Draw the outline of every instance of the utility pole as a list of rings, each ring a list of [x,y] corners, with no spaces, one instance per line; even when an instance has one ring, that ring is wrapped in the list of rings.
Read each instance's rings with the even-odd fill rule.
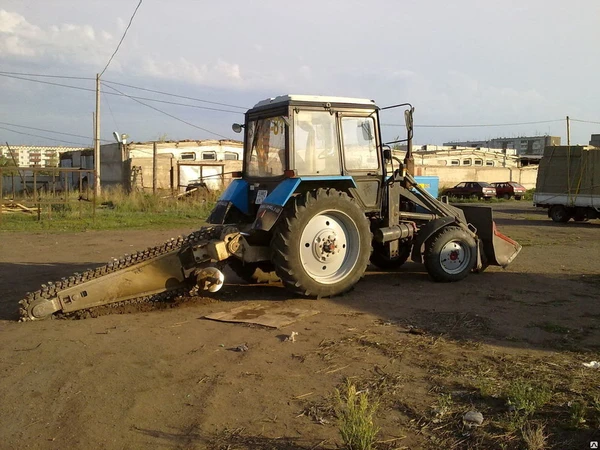
[[[153,194],[155,195],[157,191],[157,143],[155,140],[153,143],[153,161],[152,174],[152,178]]]
[[[570,123],[569,116],[566,116],[567,136],[567,186],[568,200],[570,201],[571,180],[570,177],[570,143]]]
[[[96,83],[96,98],[95,121],[94,146],[94,155],[95,177],[95,195],[99,196],[101,192],[101,186],[100,179],[101,175],[100,162],[100,76],[101,75],[97,74]]]

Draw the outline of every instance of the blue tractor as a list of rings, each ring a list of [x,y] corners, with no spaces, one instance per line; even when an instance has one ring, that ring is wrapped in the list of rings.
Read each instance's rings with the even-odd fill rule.
[[[284,95],[259,102],[246,113],[244,124],[233,124],[234,131],[244,133],[244,159],[242,172],[233,174],[234,179],[222,195],[207,220],[208,225],[192,234],[46,286],[21,301],[21,320],[41,319],[54,315],[69,314],[117,303],[166,299],[193,290],[217,291],[224,283],[223,267],[227,265],[242,278],[251,282],[278,278],[286,288],[296,294],[320,298],[338,295],[350,289],[361,279],[370,263],[381,269],[396,269],[408,260],[423,264],[433,280],[441,282],[459,281],[473,272],[483,271],[488,265],[506,266],[516,257],[522,246],[499,232],[493,222],[491,208],[480,206],[452,206],[433,197],[414,180],[411,150],[413,108],[409,103],[380,108],[371,100],[351,98],[298,95]],[[406,139],[384,143],[380,134],[380,110],[405,107]],[[403,160],[397,159],[389,145],[405,141],[408,149]]]

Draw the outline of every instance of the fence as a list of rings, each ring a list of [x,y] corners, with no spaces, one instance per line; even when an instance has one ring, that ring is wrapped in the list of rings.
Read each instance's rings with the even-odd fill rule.
[[[76,202],[80,219],[83,213],[83,202],[89,202],[92,206],[92,215],[95,219],[96,207],[96,200],[95,191],[92,187],[95,173],[93,169],[60,168],[0,167],[0,223],[4,213],[22,212],[32,214],[37,214],[37,220],[41,220],[42,214],[47,211],[48,218],[52,218],[53,210],[53,205],[63,205],[63,209],[67,209]]]

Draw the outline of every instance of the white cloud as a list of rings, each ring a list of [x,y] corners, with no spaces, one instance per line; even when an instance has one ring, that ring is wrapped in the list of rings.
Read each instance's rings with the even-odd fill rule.
[[[0,10],[0,56],[9,59],[25,59],[29,62],[47,63],[53,61],[65,64],[83,64],[98,65],[107,60],[109,49],[112,39],[109,33],[100,31],[101,43],[96,37],[96,32],[91,25],[78,25],[66,23],[49,26],[46,30],[28,22],[22,15],[4,10]]]

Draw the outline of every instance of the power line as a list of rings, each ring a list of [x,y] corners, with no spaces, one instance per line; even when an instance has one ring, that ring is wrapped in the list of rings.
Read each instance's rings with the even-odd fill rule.
[[[237,108],[246,110],[250,108],[245,107],[216,102],[197,98],[179,95],[161,91],[140,87],[132,85],[115,82],[109,81],[104,79],[103,82],[126,87],[160,94],[175,97],[196,101],[223,106]]]
[[[118,44],[117,47],[112,55],[109,60],[105,67],[100,74],[99,79],[104,73],[107,69],[114,57],[118,51],[126,35],[139,8],[142,3],[142,0],[140,0],[132,15],[128,24],[121,39]]]
[[[192,97],[175,94],[132,85],[107,80],[103,80],[103,83],[107,83],[131,88],[159,94],[195,101],[222,106],[241,109],[245,111],[248,107],[239,106]],[[44,83],[39,80],[34,80],[23,78],[19,78],[16,76],[23,76],[40,77],[64,79],[87,80],[91,81],[96,79],[91,77],[64,76],[60,75],[16,72],[0,71],[0,76],[3,75],[11,78],[15,78],[35,82],[39,82]],[[72,87],[74,86],[62,85],[58,85],[65,87]]]
[[[3,73],[0,73],[0,76],[28,81],[44,84],[62,87],[80,90],[86,91],[95,92],[95,90],[90,88],[85,88],[77,86],[61,84],[62,83],[56,83],[47,81],[37,80],[26,78],[18,77],[20,76],[7,75]]]
[[[175,116],[143,102],[133,97],[128,95],[121,92],[115,88],[110,86],[105,86],[114,90],[122,95],[127,97],[143,105],[172,118],[188,125],[206,132],[223,138],[228,140],[228,137],[222,135],[196,125],[179,118]]]
[[[203,106],[186,104],[186,103],[173,102],[165,100],[154,99],[150,98],[135,96],[130,96],[124,93],[120,94],[109,92],[104,92],[109,95],[125,96],[134,99],[154,102],[186,107],[212,111],[225,112],[237,114],[243,114],[243,112]],[[108,85],[103,82],[101,82],[102,85],[108,88],[115,89]]]
[[[40,77],[55,78],[68,79],[89,80],[93,80],[96,78],[88,77],[65,76],[60,75],[40,74],[29,73],[13,72],[0,71],[0,74],[11,75],[31,76]]]
[[[162,103],[199,109],[239,114],[243,114],[242,112],[217,108],[214,108],[196,105],[192,105],[176,102],[172,102],[164,100],[133,96],[121,93],[105,92],[108,95],[123,96],[138,100],[148,101]],[[0,76],[38,83],[67,88],[91,92],[95,92],[95,89],[81,87],[46,81],[32,79],[9,75],[4,74],[0,72]],[[103,83],[102,84],[106,87],[111,87]]]
[[[23,135],[31,136],[53,141],[67,143],[74,144],[80,147],[90,148],[90,146],[76,142],[69,141],[43,136],[27,133],[22,132],[3,127],[0,126],[0,129],[4,129],[4,130]]]
[[[585,123],[596,124],[600,124],[600,122],[577,119],[570,118],[571,121]]]
[[[539,124],[559,122],[563,122],[565,119],[560,119],[556,120],[537,121],[527,122],[512,123],[494,124],[478,124],[456,125],[419,125],[415,124],[414,127],[425,128],[459,128],[482,127],[494,127],[509,126],[526,125]],[[405,124],[382,124],[382,126],[388,126],[405,127]]]
[[[2,122],[0,122],[0,124],[5,125],[21,128],[29,129],[37,131],[49,132],[50,133],[65,135],[67,136],[78,137],[86,139],[92,139],[92,137],[83,135],[74,134],[63,132],[38,128],[10,123]],[[102,141],[107,142],[112,142],[112,141],[101,139]]]

